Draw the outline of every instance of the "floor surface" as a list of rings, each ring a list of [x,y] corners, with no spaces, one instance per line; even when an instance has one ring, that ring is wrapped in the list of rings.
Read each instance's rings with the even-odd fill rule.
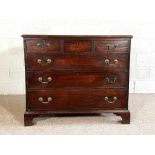
[[[18,96],[0,96],[0,134],[14,134],[18,135],[23,134],[43,134],[48,135],[46,134],[59,135],[70,135],[74,134],[85,135],[83,134],[98,135],[104,134],[111,135],[134,134],[155,134],[155,94],[130,94],[129,101],[129,109],[131,113],[131,124],[120,124],[121,117],[110,114],[104,114],[103,117],[99,116],[89,117],[53,117],[37,118],[37,124],[33,126],[28,127],[24,127],[23,122],[23,116],[25,109],[25,96],[20,95]]]

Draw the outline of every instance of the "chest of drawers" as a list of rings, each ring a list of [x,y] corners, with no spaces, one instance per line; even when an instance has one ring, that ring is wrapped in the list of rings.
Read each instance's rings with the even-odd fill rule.
[[[102,36],[98,35],[90,36],[53,35],[22,35],[24,42],[25,65],[26,79],[26,110],[24,117],[25,126],[33,125],[33,118],[41,116],[54,115],[90,115],[106,113],[113,113],[122,117],[122,123],[130,123],[130,113],[128,110],[129,77],[130,46],[132,36],[127,35],[117,36]]]

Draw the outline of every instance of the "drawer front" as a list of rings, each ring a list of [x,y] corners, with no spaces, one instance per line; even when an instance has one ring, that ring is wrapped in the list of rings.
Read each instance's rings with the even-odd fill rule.
[[[64,43],[64,52],[74,52],[72,53],[76,52],[80,53],[78,52],[85,52],[83,53],[87,52],[91,52],[91,49],[92,45],[91,41],[81,40],[65,40]]]
[[[69,110],[73,111],[80,110],[98,109],[102,110],[107,109],[109,110],[114,109],[125,109],[127,105],[127,91],[124,89],[100,89],[92,90],[94,89],[88,90],[89,89],[81,90],[68,90],[70,89],[62,90],[55,90],[57,89],[49,91],[44,90],[40,91],[28,91],[27,94],[27,99],[29,106],[30,109],[37,110]]]
[[[106,52],[128,52],[129,50],[129,46],[130,48],[129,43],[129,41],[127,40],[119,40],[121,41],[115,40],[102,40],[98,41],[95,41],[95,49],[97,54],[104,54]]]
[[[41,40],[37,40],[29,39],[31,40],[26,40],[26,44],[27,52],[36,53],[40,52],[39,53],[53,52],[51,53],[55,52],[59,52],[60,50],[60,41],[58,40],[50,40],[52,39],[47,40],[43,40],[39,39]]]
[[[27,72],[27,87],[31,89],[47,89],[59,87],[59,88],[70,87],[112,87],[110,88],[117,87],[127,87],[128,85],[128,74],[120,71],[121,72],[107,72],[105,71],[101,73],[95,72],[94,73],[88,72],[82,73],[84,72],[45,72],[37,71],[35,72]]]
[[[46,69],[65,70],[74,70],[78,69],[82,70],[86,69],[93,70],[101,70],[106,69],[110,70],[113,69],[117,69],[121,68],[126,69],[128,68],[129,60],[128,54],[106,54],[102,56],[98,57],[92,56],[68,56],[64,55],[58,56],[42,55],[36,54],[38,55],[27,55],[26,59],[26,63],[27,69],[32,70],[38,70],[42,69],[42,70]]]

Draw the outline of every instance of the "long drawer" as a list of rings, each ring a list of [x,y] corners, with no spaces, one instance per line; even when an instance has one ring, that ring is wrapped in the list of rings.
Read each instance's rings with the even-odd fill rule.
[[[58,55],[54,55],[34,54],[27,54],[26,59],[26,68],[29,70],[48,70],[52,69],[57,70],[82,70],[86,69],[93,70],[101,70],[105,69],[109,70],[122,69],[120,68],[127,69],[128,69],[129,59],[129,55],[127,54],[105,54],[101,56],[76,56]]]
[[[128,85],[128,74],[125,73],[120,71],[118,72],[112,71],[106,72],[108,71],[98,72],[79,72],[71,71],[73,72],[68,71],[66,72],[58,71],[52,72],[54,71],[44,71],[46,72],[40,71],[35,71],[37,72],[29,71],[31,72],[27,72],[27,80],[26,78],[27,83],[27,87],[31,89],[46,89],[55,88],[74,87],[112,87],[110,88],[119,87],[127,87]]]
[[[76,89],[56,89],[54,90],[47,91],[47,90],[34,91],[30,91],[30,89],[27,93],[27,102],[29,107],[33,110],[65,110],[69,111],[70,110],[74,111],[81,110],[97,109],[102,110],[125,109],[127,108],[127,101],[128,97],[126,89]]]

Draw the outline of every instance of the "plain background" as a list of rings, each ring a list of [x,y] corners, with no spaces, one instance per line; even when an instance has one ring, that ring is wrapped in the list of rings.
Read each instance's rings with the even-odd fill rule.
[[[31,0],[12,0],[14,1],[6,0],[0,0],[0,66],[0,94],[25,94],[25,84],[24,80],[25,76],[24,67],[23,42],[20,34],[88,34],[113,35],[130,34],[134,36],[132,40],[131,56],[130,85],[130,93],[155,93],[155,48],[154,44],[155,40],[155,17],[154,0],[106,0],[71,0]]]

